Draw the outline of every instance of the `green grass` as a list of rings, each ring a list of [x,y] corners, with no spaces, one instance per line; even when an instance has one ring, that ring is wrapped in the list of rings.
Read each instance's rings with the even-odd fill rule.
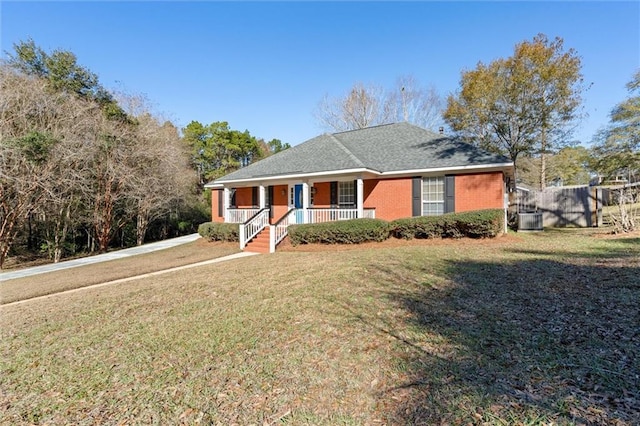
[[[40,274],[22,278],[5,281],[0,283],[0,304],[4,304],[102,283],[163,270],[208,260],[239,252],[238,243],[209,242],[201,239],[194,242],[159,251],[111,261],[48,273],[44,275]]]
[[[13,306],[0,307],[0,424],[22,424],[446,424],[536,425],[551,424],[639,424],[640,340],[638,329],[640,290],[640,237],[612,238],[581,231],[565,230],[513,236],[491,240],[429,241],[413,245],[320,252],[284,252],[241,259]]]

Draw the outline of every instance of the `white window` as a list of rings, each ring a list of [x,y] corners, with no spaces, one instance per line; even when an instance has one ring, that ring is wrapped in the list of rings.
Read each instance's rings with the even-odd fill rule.
[[[355,206],[355,187],[353,181],[348,181],[342,182],[338,182],[338,203],[339,207],[346,208],[351,208]]]
[[[444,213],[444,177],[440,176],[441,177],[433,177],[423,178],[422,185],[422,216],[440,215]]]

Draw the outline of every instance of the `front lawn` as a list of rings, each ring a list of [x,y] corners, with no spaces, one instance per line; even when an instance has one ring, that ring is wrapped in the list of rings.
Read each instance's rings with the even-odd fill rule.
[[[107,282],[134,276],[155,272],[221,257],[239,252],[239,247],[237,243],[208,242],[202,238],[193,242],[158,251],[110,261],[21,278],[0,282],[0,304],[5,304],[13,302]]]
[[[640,237],[612,238],[578,229],[514,235],[492,240],[427,241],[398,246],[351,246],[348,251],[281,252],[241,259],[12,306],[0,307],[0,424],[505,424],[609,424],[632,425],[640,423]]]

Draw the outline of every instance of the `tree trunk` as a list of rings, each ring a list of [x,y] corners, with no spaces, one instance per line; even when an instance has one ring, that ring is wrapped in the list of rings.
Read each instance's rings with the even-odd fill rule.
[[[541,191],[545,189],[546,185],[546,170],[547,166],[546,161],[547,137],[547,133],[546,128],[543,127],[541,137],[540,165],[540,173],[539,188]]]
[[[145,237],[148,226],[148,221],[146,216],[143,212],[139,211],[137,218],[136,232],[137,236],[137,246],[141,246],[144,242]]]
[[[58,263],[62,257],[64,247],[63,247],[66,240],[66,236],[68,231],[68,226],[70,219],[71,204],[67,204],[60,213],[57,219],[55,236],[54,239],[54,263]]]
[[[0,238],[0,269],[2,269],[5,261],[14,239],[17,234],[17,230],[15,230],[15,222],[8,222],[6,227],[3,231],[2,238]],[[3,223],[3,229],[5,224]]]
[[[540,171],[539,188],[540,190],[544,190],[546,186],[546,155],[544,152],[540,154]]]
[[[112,224],[114,204],[111,187],[112,183],[112,179],[108,179],[103,184],[103,194],[98,193],[94,208],[94,227],[96,239],[98,243],[98,250],[101,252],[106,252],[112,237]]]

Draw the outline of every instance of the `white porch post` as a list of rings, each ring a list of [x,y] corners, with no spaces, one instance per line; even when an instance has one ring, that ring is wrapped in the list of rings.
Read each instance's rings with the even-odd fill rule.
[[[308,183],[304,182],[302,184],[302,199],[303,219],[303,223],[308,223],[307,211],[309,207],[309,187]]]
[[[258,197],[259,199],[259,208],[261,209],[265,208],[266,204],[265,187],[264,185],[259,185]]]
[[[224,222],[228,222],[229,220],[229,211],[228,213],[230,202],[230,190],[228,187],[224,187],[223,192],[223,206],[224,218]]]
[[[364,191],[363,178],[359,177],[356,182],[356,190],[357,198],[356,202],[357,210],[357,218],[364,218]]]

